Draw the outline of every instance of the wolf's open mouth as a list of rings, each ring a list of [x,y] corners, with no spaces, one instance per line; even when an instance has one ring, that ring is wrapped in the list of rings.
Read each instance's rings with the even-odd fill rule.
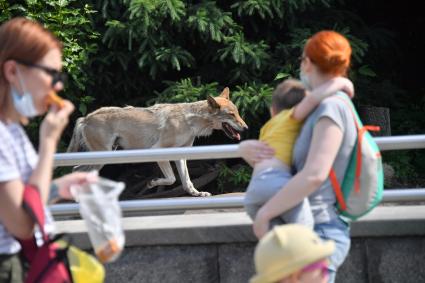
[[[228,137],[232,139],[240,140],[240,135],[238,131],[236,130],[229,124],[225,122],[223,122],[222,125],[223,130]]]

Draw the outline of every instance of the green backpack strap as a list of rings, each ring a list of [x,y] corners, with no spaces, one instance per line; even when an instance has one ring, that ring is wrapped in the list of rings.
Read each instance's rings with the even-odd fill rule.
[[[357,133],[356,152],[351,154],[356,154],[356,166],[355,171],[354,190],[359,193],[360,189],[360,176],[362,168],[362,143],[364,135],[367,131],[380,131],[380,126],[363,125],[350,99],[345,95],[336,95],[335,97],[339,99],[345,103],[349,108],[353,118],[356,128]],[[334,168],[332,167],[329,174],[329,178],[333,189],[335,193],[337,202],[338,202],[340,210],[344,211],[347,209],[347,205],[344,196],[340,183],[337,178],[336,173]]]

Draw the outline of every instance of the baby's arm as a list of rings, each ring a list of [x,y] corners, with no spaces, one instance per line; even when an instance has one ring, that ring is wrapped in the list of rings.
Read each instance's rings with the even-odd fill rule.
[[[252,167],[257,163],[265,159],[268,159],[273,157],[275,153],[274,149],[264,142],[257,140],[245,140],[240,143],[238,148],[238,152],[241,157]]]
[[[336,77],[314,89],[313,91],[307,93],[306,97],[297,105],[295,107],[292,117],[297,120],[300,121],[304,120],[314,109],[322,100],[326,98],[340,90],[345,92],[352,98],[354,95],[354,88],[352,83],[349,79],[342,77]]]

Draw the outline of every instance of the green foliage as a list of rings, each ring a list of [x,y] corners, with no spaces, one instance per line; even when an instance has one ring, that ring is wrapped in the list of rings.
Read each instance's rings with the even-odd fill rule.
[[[381,27],[371,26],[358,16],[352,7],[353,3],[343,0],[273,0],[195,1],[173,0],[158,1],[152,0],[17,0],[0,0],[0,23],[14,16],[26,16],[40,21],[55,33],[64,43],[64,68],[70,75],[70,83],[63,94],[77,105],[78,113],[72,119],[105,105],[128,105],[144,106],[159,103],[190,102],[205,99],[207,95],[217,96],[225,86],[229,86],[232,101],[237,105],[242,116],[250,127],[248,137],[256,138],[261,126],[269,117],[268,110],[272,90],[280,80],[290,77],[298,77],[300,56],[307,38],[321,29],[335,29],[348,37],[353,49],[352,69],[349,75],[356,87],[356,104],[391,107],[393,131],[402,134],[424,131],[423,126],[419,124],[424,104],[415,96],[423,97],[424,93],[409,94],[397,84],[397,73],[384,63],[390,58],[398,58],[400,51],[392,31]],[[36,138],[39,120],[34,120],[29,129]],[[71,131],[71,126],[64,136],[61,147],[65,147]],[[408,155],[410,160],[418,165],[420,158]],[[401,169],[408,161],[402,158],[398,160]]]
[[[411,151],[397,151],[395,152],[387,152],[383,154],[383,161],[387,163],[393,167],[397,180],[401,183],[410,183],[411,179],[418,177],[418,173],[417,173],[414,165],[414,161],[416,153]]]
[[[245,40],[243,33],[238,33],[230,37],[225,37],[224,42],[226,46],[218,50],[214,60],[219,60],[222,62],[228,62],[237,66],[230,73],[230,81],[234,82],[239,80],[244,81],[249,80],[252,72],[263,69],[264,65],[268,63],[270,56],[268,52],[269,46],[264,41],[260,41],[257,43],[251,43]]]
[[[55,34],[63,42],[63,65],[64,69],[69,75],[69,83],[66,87],[63,95],[75,103],[82,114],[86,114],[85,109],[95,100],[94,96],[85,93],[86,87],[94,82],[87,74],[91,62],[91,58],[97,51],[97,43],[100,34],[93,27],[92,15],[96,12],[89,4],[74,0],[51,0],[46,2],[41,0],[11,1],[0,0],[0,7],[2,11],[0,18],[1,23],[13,17],[22,16],[38,21]],[[38,128],[39,120],[33,120],[28,128],[29,134],[34,141],[38,141]]]
[[[271,102],[271,97],[273,89],[270,85],[253,83],[249,85],[245,84],[242,86],[237,86],[235,91],[232,94],[232,100],[239,110],[240,114],[245,120],[245,121],[249,121],[249,127],[256,129],[258,129],[262,126],[269,116],[269,109]],[[249,136],[253,138],[258,138],[258,132],[250,132]]]
[[[251,15],[258,14],[263,20],[267,17],[273,18],[273,4],[271,1],[257,0],[249,0],[247,1],[242,1],[234,3],[231,7],[237,9],[238,16],[246,15],[249,16],[253,16]]]
[[[218,188],[219,192],[225,192],[226,186],[236,187],[240,189],[245,189],[249,183],[251,176],[252,172],[252,168],[246,165],[235,166],[230,168],[225,164],[221,162],[219,169],[218,184]]]
[[[165,90],[160,93],[155,93],[158,95],[148,102],[149,105],[156,103],[165,103],[188,102],[193,102],[206,99],[208,95],[215,96],[221,93],[217,89],[217,83],[213,83],[202,85],[198,77],[198,82],[194,85],[191,79],[183,79],[178,82],[165,82],[169,85]]]
[[[422,91],[422,97],[419,92],[412,95],[416,95],[416,99],[410,100],[410,104],[402,101],[407,99],[408,93],[397,88],[395,89],[387,88],[382,90],[388,97],[391,102],[395,101],[393,105],[398,105],[397,109],[391,112],[392,134],[395,135],[412,135],[423,134],[425,131],[425,125],[423,122],[423,110],[425,106],[425,91]],[[385,153],[384,157],[384,161],[386,161],[395,168],[395,173],[400,182],[413,186],[417,185],[415,181],[417,179],[423,181],[423,177],[425,174],[425,150],[410,150],[408,151],[397,151]],[[423,183],[418,185],[423,188]]]
[[[92,23],[91,16],[95,12],[89,4],[81,4],[75,0],[59,0],[51,1],[30,0],[9,6],[2,4],[7,18],[2,18],[2,21],[15,16],[23,16],[41,22],[44,26],[55,34],[63,43],[63,48],[64,68],[71,78],[70,83],[65,93],[67,97],[77,103],[82,92],[86,89],[89,79],[85,74],[85,70],[88,66],[90,62],[90,57],[97,52],[97,40],[100,34],[94,30]]]
[[[297,12],[306,10],[310,6],[316,7],[321,4],[329,7],[332,1],[326,0],[291,0],[287,1],[271,0],[249,0],[245,1],[238,1],[231,5],[231,8],[235,9],[239,17],[247,16],[248,17],[253,17],[258,16],[262,19],[265,20],[277,18],[278,19],[283,19],[287,15],[292,15]]]
[[[189,28],[199,33],[201,39],[206,42],[210,40],[220,42],[224,39],[226,35],[229,36],[233,35],[237,31],[241,29],[235,22],[232,16],[231,12],[225,12],[220,9],[216,6],[215,2],[209,1],[201,4],[192,6],[188,12],[189,16],[187,17],[186,22]]]

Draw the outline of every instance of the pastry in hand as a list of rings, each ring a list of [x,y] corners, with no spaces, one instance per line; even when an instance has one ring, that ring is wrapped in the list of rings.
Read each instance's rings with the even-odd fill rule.
[[[64,107],[64,100],[60,97],[53,91],[50,91],[46,98],[46,102],[48,107],[53,106],[55,106],[60,109]]]

